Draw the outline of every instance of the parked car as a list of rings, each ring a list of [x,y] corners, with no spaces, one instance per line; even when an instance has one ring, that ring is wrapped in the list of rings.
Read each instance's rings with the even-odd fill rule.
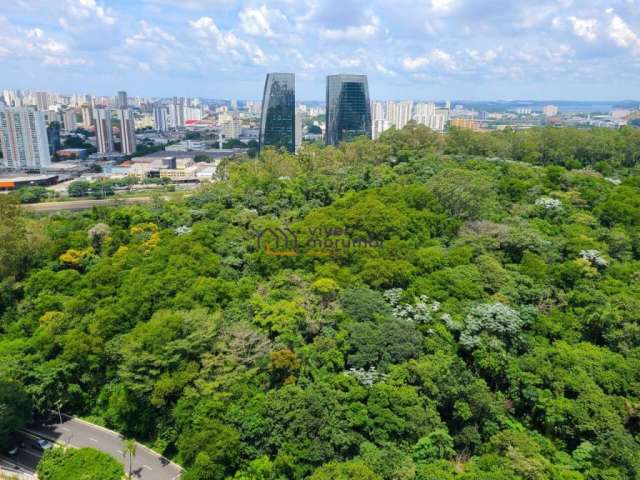
[[[33,445],[34,450],[44,451],[53,448],[53,444],[50,441],[42,439],[38,439]]]

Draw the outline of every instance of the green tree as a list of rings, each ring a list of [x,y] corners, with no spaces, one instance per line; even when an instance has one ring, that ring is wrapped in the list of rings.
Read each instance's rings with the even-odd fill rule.
[[[121,480],[123,476],[123,467],[113,457],[92,448],[71,449],[55,448],[46,451],[39,463],[37,469],[38,478],[42,480],[67,480],[71,479],[86,480]]]
[[[0,450],[6,449],[9,445],[9,441],[11,434],[24,427],[31,419],[32,406],[30,398],[21,385],[13,381],[0,379]]]
[[[333,462],[325,465],[319,468],[310,476],[310,480],[382,480],[382,478],[374,472],[365,464],[357,461],[352,461],[350,462]]]
[[[453,447],[453,440],[446,429],[437,429],[420,439],[414,447],[413,458],[417,464],[423,464],[430,463],[436,460],[443,459],[451,459],[455,454]]]
[[[133,459],[135,458],[137,449],[137,444],[135,440],[131,439],[126,439],[123,443],[123,457],[129,457],[128,468],[128,475],[130,479],[132,479],[133,469]]]

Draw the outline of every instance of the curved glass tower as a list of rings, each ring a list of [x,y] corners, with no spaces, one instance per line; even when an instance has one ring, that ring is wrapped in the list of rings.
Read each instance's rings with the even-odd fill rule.
[[[326,145],[336,145],[342,141],[347,141],[359,136],[366,136],[371,139],[372,128],[371,111],[367,79],[366,75],[332,75],[327,77],[326,104]]]
[[[293,73],[269,73],[266,78],[262,105],[259,144],[261,149],[268,146],[272,146],[276,148],[284,148],[291,152],[295,152],[295,77]]]

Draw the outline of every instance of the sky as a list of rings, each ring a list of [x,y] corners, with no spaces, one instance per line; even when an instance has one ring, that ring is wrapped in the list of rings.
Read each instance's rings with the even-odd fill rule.
[[[111,95],[121,89],[136,97],[197,96],[209,98],[260,99],[266,72],[295,72],[298,100],[324,100],[326,75],[338,73],[367,73],[372,98],[429,100],[444,99],[492,100],[499,99],[618,100],[640,98],[640,0],[164,0],[0,0],[0,87]]]

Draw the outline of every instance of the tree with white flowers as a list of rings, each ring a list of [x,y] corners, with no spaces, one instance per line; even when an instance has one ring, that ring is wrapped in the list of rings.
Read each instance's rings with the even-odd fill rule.
[[[518,343],[524,323],[519,313],[512,308],[499,302],[478,305],[466,316],[463,330],[460,337],[460,344],[467,349],[472,350],[484,344],[497,349],[506,348]]]

